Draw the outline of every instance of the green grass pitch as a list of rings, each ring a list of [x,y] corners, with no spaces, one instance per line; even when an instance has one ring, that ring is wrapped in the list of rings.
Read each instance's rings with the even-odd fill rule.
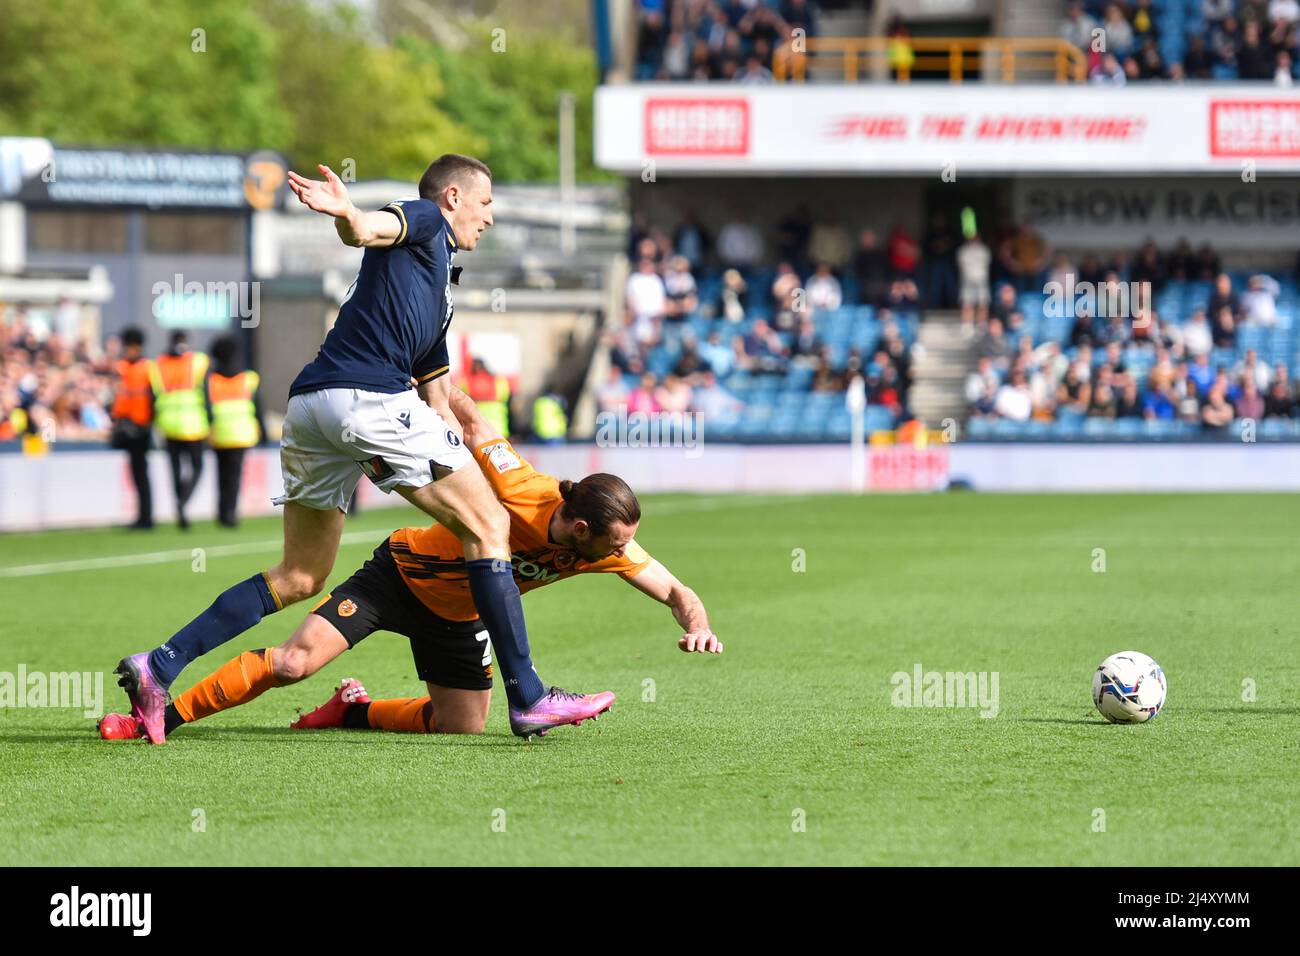
[[[524,600],[538,668],[547,682],[620,695],[611,716],[527,744],[510,736],[499,686],[486,734],[475,738],[287,730],[290,718],[324,700],[340,677],[360,676],[374,697],[419,695],[405,639],[378,633],[314,678],[178,732],[165,747],[101,742],[80,710],[0,708],[0,864],[1010,864],[1133,865],[1300,864],[1300,667],[1296,653],[1300,502],[1295,496],[950,496],[649,497],[639,541],[702,595],[727,652],[717,659],[679,653],[671,614],[614,577],[591,576],[548,587]],[[0,572],[0,671],[110,671],[121,655],[156,645],[228,585],[273,562],[278,519],[247,521],[239,531],[51,533],[0,537],[0,568],[172,550],[162,561],[13,577]],[[1144,650],[1163,664],[1171,687],[1166,710],[1148,726],[1104,724],[1089,699],[1092,670],[1106,655],[1124,649]],[[891,674],[923,670],[998,673],[998,715],[984,719],[975,708],[893,707]],[[243,650],[278,643],[297,625],[309,604],[279,614],[187,669],[177,691]],[[342,580],[409,511],[381,510],[354,519],[331,580]],[[103,687],[109,709],[125,709],[110,672]],[[211,548],[203,574],[194,572],[189,548]]]

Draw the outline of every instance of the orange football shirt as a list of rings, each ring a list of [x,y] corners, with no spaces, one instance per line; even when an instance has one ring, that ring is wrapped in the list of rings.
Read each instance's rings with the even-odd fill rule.
[[[625,579],[636,575],[650,563],[651,557],[634,541],[629,542],[622,557],[611,556],[596,562],[587,562],[573,551],[559,546],[549,538],[549,523],[562,501],[557,478],[539,472],[520,457],[507,440],[495,439],[475,447],[473,456],[509,514],[512,571],[521,593],[582,573],[616,573]],[[389,538],[392,555],[407,586],[435,614],[450,621],[470,621],[479,617],[471,596],[462,544],[456,536],[440,524],[427,527],[398,529]]]

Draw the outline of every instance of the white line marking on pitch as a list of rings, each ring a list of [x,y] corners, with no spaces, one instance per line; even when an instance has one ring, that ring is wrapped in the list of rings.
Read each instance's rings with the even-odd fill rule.
[[[0,567],[0,578],[12,578],[48,575],[71,572],[137,566],[193,559],[193,548],[99,557],[19,566]],[[738,499],[734,497],[705,498],[650,508],[654,516],[705,510],[711,507],[739,507],[769,504],[773,501],[799,501],[803,496],[780,495]],[[282,547],[282,538],[237,544],[219,545],[202,549],[209,558],[276,551]],[[341,546],[378,540],[379,530],[345,532],[341,537]]]

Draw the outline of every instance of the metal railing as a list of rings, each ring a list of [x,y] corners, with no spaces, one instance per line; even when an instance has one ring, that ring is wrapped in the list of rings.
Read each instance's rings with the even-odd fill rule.
[[[865,71],[865,79],[891,78],[898,82],[910,82],[917,72],[936,79],[946,76],[950,82],[961,83],[972,70],[982,78],[999,79],[1008,85],[1027,72],[1051,74],[1058,83],[1083,82],[1087,75],[1087,58],[1080,49],[1062,38],[914,37],[903,39],[884,37],[851,38],[845,37],[805,38],[806,51],[797,51],[787,44],[778,50],[772,68],[777,81],[805,82],[811,60],[813,66],[833,66],[837,60],[842,69],[844,82],[857,82]]]

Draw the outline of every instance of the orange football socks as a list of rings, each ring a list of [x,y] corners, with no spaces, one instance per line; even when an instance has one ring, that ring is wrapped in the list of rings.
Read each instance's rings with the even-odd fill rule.
[[[273,647],[244,652],[175,698],[174,705],[179,715],[188,723],[249,702],[268,689],[279,685],[273,670]]]
[[[392,732],[413,733],[429,733],[433,715],[430,696],[418,698],[403,698],[372,701],[368,707],[368,719],[371,727]]]

